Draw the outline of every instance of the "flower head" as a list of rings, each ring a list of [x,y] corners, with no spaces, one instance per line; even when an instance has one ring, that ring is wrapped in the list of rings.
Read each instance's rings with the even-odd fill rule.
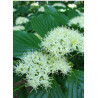
[[[84,28],[84,15],[82,13],[81,16],[77,16],[77,17],[71,19],[68,24],[69,26],[74,25],[79,25],[80,28]]]
[[[32,16],[33,15],[35,14],[31,13],[27,15],[29,16],[28,17]]]
[[[75,50],[81,52],[85,51],[83,49],[83,40],[84,42],[83,35],[79,33],[78,32],[78,31],[67,29],[69,28],[63,27],[58,27],[53,30],[47,33],[49,34],[43,39],[42,38],[42,43],[41,45],[42,49],[52,54],[53,55],[57,56],[55,57],[64,56],[66,54]]]
[[[29,19],[25,17],[18,17],[16,20],[16,25],[21,25],[21,24],[29,22]]]
[[[45,12],[45,10],[43,6],[42,6],[37,10],[40,12]]]
[[[13,29],[14,31],[19,30],[25,30],[25,27],[23,26],[14,26]]]
[[[54,6],[61,7],[65,7],[63,8],[67,7],[62,3],[54,3],[53,6],[56,7]]]
[[[13,12],[16,12],[17,11],[14,7],[13,10]]]
[[[40,5],[37,3],[32,3],[31,6],[36,7]]]
[[[68,7],[72,8],[72,9],[77,7],[76,4],[68,4]]]
[[[51,81],[54,79],[50,76],[48,75],[50,74],[57,73],[60,69],[61,73],[66,74],[69,72],[70,72],[71,68],[70,63],[69,64],[65,58],[56,58],[52,56],[47,54],[44,54],[41,52],[34,51],[36,52],[29,52],[25,54],[24,55],[21,59],[22,59],[22,61],[18,63],[16,67],[15,68],[15,72],[18,74],[22,74],[20,75],[26,74],[27,86],[31,86],[35,89],[39,88],[37,87],[39,86],[43,86],[46,90],[49,87],[51,87]]]

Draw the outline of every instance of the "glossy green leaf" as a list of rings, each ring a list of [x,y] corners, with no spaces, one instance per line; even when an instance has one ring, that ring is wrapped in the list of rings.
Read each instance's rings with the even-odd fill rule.
[[[14,84],[21,80],[26,76],[24,75],[20,77],[14,73],[13,74],[13,84]]]
[[[65,82],[65,86],[66,90],[65,91],[65,95],[66,97],[64,98],[84,98],[84,75],[83,71],[77,70],[73,70],[71,74],[71,75],[68,76],[66,81]]]
[[[48,98],[64,98],[65,97],[61,89],[59,84],[54,80],[53,82],[52,89],[50,91],[50,96],[52,96]]]
[[[45,14],[41,14],[41,15],[36,16],[32,18],[31,23],[32,23],[32,27],[34,30],[35,32],[36,30],[36,34],[37,33],[42,37],[46,36],[44,35],[48,33],[47,32],[54,28],[58,26],[58,25],[55,19],[50,15]]]
[[[22,56],[24,52],[31,51],[29,50],[35,49],[39,49],[38,43],[39,44],[41,42],[39,38],[38,40],[38,37],[37,37],[33,34],[22,31],[14,31],[13,34],[13,56],[18,58]]]
[[[68,17],[64,14],[57,12],[58,11],[54,8],[50,6],[51,7],[47,6],[45,8],[46,13],[47,13],[53,16],[56,20],[56,22],[57,20],[60,25],[64,25],[65,26],[68,22]]]
[[[20,90],[19,97],[20,98],[27,98],[28,93],[27,92],[26,88],[24,87]]]
[[[45,89],[39,88],[37,91],[33,90],[31,91],[28,97],[29,98],[64,98],[64,95],[61,89],[55,80],[54,82],[53,80],[52,88],[50,88],[46,91]]]
[[[17,62],[17,60],[13,60],[13,66],[15,66]]]
[[[24,84],[16,87],[13,87],[13,95],[15,95],[16,91],[17,91],[25,86]]]
[[[65,12],[65,13],[69,19],[71,19],[75,17],[80,16],[80,15],[76,9],[70,9]]]
[[[31,21],[30,21],[26,23],[25,28],[26,31],[32,31],[32,28]]]

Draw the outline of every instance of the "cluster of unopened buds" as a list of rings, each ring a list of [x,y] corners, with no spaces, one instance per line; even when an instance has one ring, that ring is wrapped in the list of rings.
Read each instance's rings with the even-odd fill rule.
[[[72,69],[71,64],[64,55],[69,53],[75,50],[76,51],[83,53],[84,51],[83,44],[84,42],[83,35],[74,30],[71,30],[65,27],[58,27],[48,32],[48,34],[43,38],[45,39],[41,39],[42,43],[40,44],[41,50],[37,51],[33,51],[25,53],[23,57],[20,59],[23,61],[19,61],[16,67],[15,68],[15,72],[20,75],[26,74],[27,86],[31,86],[35,89],[39,88],[37,87],[39,86],[44,87],[46,89],[50,87],[51,87],[52,82],[51,82],[53,79],[52,74],[60,72],[64,75],[67,75],[71,70]]]

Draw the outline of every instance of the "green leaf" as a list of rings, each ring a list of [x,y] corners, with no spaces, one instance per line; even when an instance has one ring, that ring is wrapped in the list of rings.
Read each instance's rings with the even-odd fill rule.
[[[13,60],[13,65],[15,66],[17,62],[17,60]]]
[[[33,30],[37,32],[41,37],[42,37],[46,36],[44,35],[47,34],[47,32],[54,28],[58,26],[58,25],[55,19],[50,15],[44,14],[40,14],[40,15],[33,17],[31,21]]]
[[[70,9],[65,12],[65,14],[69,17],[67,18],[71,19],[75,17],[80,16],[80,14],[75,10],[77,9]]]
[[[50,94],[51,98],[64,98],[64,95],[61,89],[59,84],[54,80],[53,82],[52,89],[50,89]],[[49,96],[49,98],[50,98],[50,97]]]
[[[24,87],[26,85],[25,84],[15,87],[13,87],[13,95],[15,95],[16,91]]]
[[[21,80],[26,76],[24,75],[20,77],[14,73],[13,74],[13,84],[14,84]]]
[[[28,96],[28,98],[43,98],[44,95],[46,97],[44,98],[48,98],[48,94],[49,96],[48,92],[45,92],[47,91],[41,88],[40,87],[37,91],[33,90],[32,90]]]
[[[45,89],[39,88],[37,91],[33,90],[32,90],[28,96],[28,98],[64,98],[64,95],[61,89],[55,80],[54,82],[53,80],[52,88],[50,88],[46,91]]]
[[[32,28],[31,21],[30,21],[26,23],[25,28],[26,31],[32,31]]]
[[[26,88],[24,87],[20,90],[19,97],[20,98],[27,98],[28,94]]]
[[[37,45],[41,42],[39,38],[38,40],[38,37],[37,37],[33,34],[22,31],[14,31],[13,34],[13,56],[18,58],[22,56],[24,52],[30,51],[30,50],[34,49],[38,49],[41,48]]]
[[[70,76],[68,76],[66,81],[65,82],[65,89],[66,87],[65,94],[66,98],[84,98],[84,72],[79,70],[73,70]]]
[[[58,12],[57,11],[55,8],[48,6],[46,6],[45,9],[46,13],[47,13],[53,16],[56,20],[56,22],[57,20],[60,25],[64,25],[65,26],[68,22],[69,19],[68,18],[66,15]]]

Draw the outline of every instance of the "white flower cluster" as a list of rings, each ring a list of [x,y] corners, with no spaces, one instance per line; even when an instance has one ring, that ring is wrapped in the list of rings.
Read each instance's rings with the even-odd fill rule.
[[[84,15],[82,13],[81,16],[77,16],[77,17],[71,19],[68,24],[69,26],[74,25],[79,25],[80,28],[84,28]]]
[[[32,3],[31,6],[36,7],[40,6],[39,5],[38,3]]]
[[[27,15],[29,16],[28,17],[32,16],[33,15],[35,14],[31,13]]]
[[[81,52],[85,51],[84,50],[83,43],[84,45],[84,38],[82,34],[78,33],[78,31],[67,29],[69,28],[63,27],[58,27],[48,33],[48,35],[46,35],[46,37],[42,40],[42,44],[41,45],[42,49],[52,54],[53,55],[57,56],[55,57],[64,56],[66,54],[75,50]]]
[[[14,7],[13,10],[13,12],[16,12],[17,11]]]
[[[16,20],[16,25],[21,25],[21,24],[29,22],[29,19],[25,17],[18,17]]]
[[[43,6],[42,6],[37,10],[40,12],[45,12],[45,10]]]
[[[15,31],[21,30],[25,30],[25,27],[23,26],[14,26],[13,29]]]
[[[67,10],[65,9],[60,9],[57,11],[61,12],[65,12]]]
[[[54,79],[48,75],[51,75],[49,74],[57,73],[59,69],[62,72],[60,73],[67,74],[69,71],[70,73],[71,68],[70,63],[68,63],[66,59],[63,57],[64,58],[60,58],[62,57],[56,58],[48,54],[43,54],[42,52],[38,52],[36,51],[34,52],[29,52],[26,54],[21,58],[22,60],[22,62],[18,62],[20,63],[16,66],[15,71],[18,74],[22,74],[20,75],[26,74],[27,86],[31,86],[35,89],[37,89],[39,85],[40,86],[41,86],[45,88],[46,90],[49,87],[51,87],[51,81]]]
[[[44,87],[46,90],[49,87],[51,87],[51,85],[53,78],[51,75],[55,73],[61,72],[62,73],[65,75],[69,72],[71,71],[71,63],[67,61],[67,60],[64,56],[65,54],[70,52],[74,50],[78,50],[79,52],[83,52],[83,35],[78,33],[78,31],[71,30],[66,28],[67,27],[59,27],[49,32],[49,34],[42,40],[42,44],[40,45],[42,49],[39,52],[35,51],[29,52],[24,54],[24,56],[20,59],[23,60],[19,62],[15,68],[15,72],[20,75],[26,74],[27,86],[31,86],[35,89],[39,88],[37,87],[39,86]]]
[[[61,7],[65,7],[63,8],[67,7],[63,4],[61,3],[54,3],[53,6],[56,7],[54,6]]]
[[[73,9],[74,8],[78,7],[77,6],[76,4],[68,4],[68,7]]]

